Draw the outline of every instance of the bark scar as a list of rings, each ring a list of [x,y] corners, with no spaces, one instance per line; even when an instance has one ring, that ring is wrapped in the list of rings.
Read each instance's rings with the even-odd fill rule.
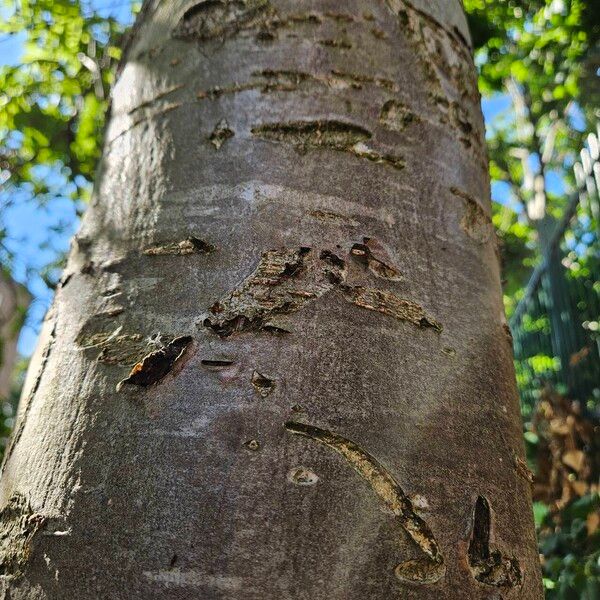
[[[476,501],[473,513],[472,530],[468,551],[468,559],[471,572],[476,580],[489,586],[502,587],[511,587],[520,586],[522,582],[522,574],[518,560],[514,557],[505,558],[499,550],[490,550],[491,513],[490,504],[485,497],[479,496]]]
[[[445,572],[444,560],[437,542],[429,526],[416,513],[411,501],[387,469],[372,456],[352,441],[339,434],[308,424],[289,421],[285,423],[285,428],[291,433],[309,438],[337,452],[366,480],[377,495],[393,513],[398,523],[406,532],[425,556],[419,559],[401,562],[394,571],[398,579],[414,583],[433,583],[442,578]]]
[[[187,41],[195,41],[202,42],[213,39],[223,39],[235,36],[242,29],[257,24],[261,16],[269,13],[271,7],[268,0],[204,0],[193,5],[185,11],[173,32],[173,37]]]
[[[255,271],[237,288],[226,297],[213,305],[210,309],[210,316],[204,319],[203,324],[222,337],[226,337],[238,331],[261,330],[269,330],[270,320],[273,316],[295,312],[304,306],[307,302],[324,294],[334,285],[330,278],[344,279],[345,274],[340,268],[320,261],[311,248],[302,247],[297,249],[272,250],[264,253]]]
[[[438,332],[442,332],[442,325],[427,314],[420,305],[411,301],[400,298],[391,292],[367,287],[342,285],[340,288],[346,299],[357,306],[393,317],[397,319],[410,322],[422,328],[431,328]]]
[[[224,86],[216,86],[210,89],[197,91],[196,97],[200,100],[209,99],[213,100],[224,95],[235,94],[252,90],[259,90],[264,94],[276,92],[292,92],[304,89],[308,91],[318,86],[334,90],[362,89],[365,84],[391,92],[398,92],[397,86],[392,81],[379,77],[372,77],[333,70],[326,74],[310,73],[304,71],[264,69],[252,72],[252,78],[245,82],[232,84]]]
[[[226,120],[222,118],[222,120],[218,122],[213,131],[208,138],[209,142],[214,146],[216,150],[219,150],[226,140],[234,136],[234,132],[229,126]]]
[[[201,239],[194,236],[190,236],[183,240],[162,244],[155,245],[144,249],[143,254],[149,256],[176,255],[181,256],[195,254],[208,254],[215,250],[214,246]]]
[[[359,307],[410,322],[421,327],[430,327],[439,332],[443,328],[419,304],[401,298],[392,292],[368,287],[347,285],[346,280],[348,275],[346,261],[330,250],[324,249],[319,253],[308,247],[295,249],[270,250],[264,253],[254,272],[229,294],[211,306],[208,315],[200,322],[223,338],[238,332],[247,331],[283,331],[275,321],[278,316],[297,312],[310,302],[330,292],[338,290],[346,301]],[[372,257],[371,264],[378,276],[393,280],[399,277],[399,273],[389,265]]]
[[[382,106],[379,118],[380,123],[385,127],[393,131],[401,132],[412,123],[419,121],[419,117],[413,112],[402,102],[395,100],[389,100]]]
[[[275,381],[271,378],[255,370],[254,369],[251,379],[251,383],[256,392],[260,397],[265,398],[274,390],[275,386]]]
[[[145,357],[133,367],[127,378],[118,383],[117,389],[120,390],[124,384],[134,385],[145,387],[153,385],[161,381],[168,373],[172,371],[176,364],[183,356],[187,348],[192,342],[192,336],[181,336],[173,340],[159,349],[152,352]]]
[[[262,124],[251,129],[252,133],[260,138],[293,145],[300,153],[304,153],[313,148],[327,148],[340,152],[344,152],[375,163],[387,165],[397,169],[402,169],[405,165],[404,159],[400,156],[387,153],[381,153],[373,149],[366,142],[372,138],[371,132],[361,126],[336,120],[309,120],[305,121],[278,122]]]
[[[463,230],[471,239],[480,244],[485,244],[492,238],[494,231],[491,219],[482,207],[480,203],[468,193],[456,187],[450,187],[451,193],[463,200],[464,206],[464,212],[461,220],[460,225]]]
[[[210,369],[217,369],[215,370],[226,368],[231,366],[235,364],[233,360],[227,359],[204,359],[200,361],[202,365]]]
[[[385,252],[381,245],[371,238],[367,237],[363,237],[363,243],[355,243],[352,247],[350,251],[351,256],[365,267],[377,277],[393,281],[400,281],[402,278],[400,271],[392,265],[389,257]]]

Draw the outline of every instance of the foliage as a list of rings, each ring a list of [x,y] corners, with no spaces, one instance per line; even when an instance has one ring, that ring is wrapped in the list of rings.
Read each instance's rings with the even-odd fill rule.
[[[78,0],[21,0],[16,4],[10,0],[4,0],[3,11],[7,16],[0,24],[0,36],[25,35],[22,56],[18,65],[0,67],[0,178],[2,189],[0,211],[23,197],[34,197],[37,203],[46,204],[54,197],[68,197],[77,202],[89,198],[95,168],[100,155],[105,117],[109,104],[109,93],[120,51],[119,45],[125,27],[113,18],[102,17]],[[11,253],[4,243],[1,257],[4,263],[10,262]],[[0,229],[0,241],[7,233]]]
[[[21,359],[16,366],[10,394],[7,398],[0,399],[0,460],[8,443],[9,439],[15,419],[20,395],[20,391],[24,382],[28,361],[25,359]]]
[[[494,207],[494,219],[500,239],[506,277],[505,289],[507,310],[510,314],[520,296],[532,263],[539,254],[545,226],[562,215],[568,197],[563,191],[573,184],[572,167],[583,144],[583,132],[587,129],[585,119],[595,124],[594,112],[597,108],[589,94],[598,86],[598,77],[592,68],[600,34],[600,27],[597,17],[600,5],[597,0],[465,0],[476,50],[476,59],[480,74],[480,88],[484,94],[502,93],[510,96],[511,104],[488,127],[488,145],[492,181],[503,185],[509,196]]]
[[[535,472],[533,488],[534,514],[537,527],[547,599],[578,599],[591,600],[600,597],[600,503],[598,480],[600,473],[600,421],[593,415],[587,414],[585,407],[547,389],[543,390],[534,415],[531,428],[525,435],[529,463]]]
[[[539,541],[540,551],[543,557],[542,568],[547,599],[595,600],[600,597],[600,533],[598,511],[600,507],[600,497],[596,495],[587,495],[575,501],[557,515],[548,514],[540,521]]]

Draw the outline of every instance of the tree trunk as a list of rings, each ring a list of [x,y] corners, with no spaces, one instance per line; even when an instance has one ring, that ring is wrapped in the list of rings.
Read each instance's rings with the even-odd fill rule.
[[[12,598],[306,600],[542,598],[509,334],[503,317],[479,99],[464,17],[458,0],[369,1],[209,0],[198,3],[162,0],[146,4],[116,88],[95,198],[75,242],[24,391],[19,420],[1,478],[2,582]]]

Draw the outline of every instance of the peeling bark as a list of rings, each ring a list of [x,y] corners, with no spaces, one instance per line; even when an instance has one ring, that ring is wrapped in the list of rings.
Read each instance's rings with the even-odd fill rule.
[[[144,250],[144,254],[151,256],[168,255],[179,255],[200,254],[212,252],[216,249],[212,245],[204,241],[193,236],[191,236],[186,239],[178,242],[173,242],[162,245],[158,245],[147,248]]]
[[[326,0],[151,0],[144,5],[116,84],[104,153],[93,198],[73,247],[27,378],[15,433],[0,479],[0,525],[5,533],[0,591],[12,600],[153,599],[294,600],[439,600],[542,597],[511,352],[506,339],[498,267],[489,215],[489,186],[478,92],[465,21],[458,0],[349,0],[343,3]]]
[[[182,336],[172,340],[160,348],[147,355],[134,366],[126,378],[119,383],[117,387],[120,389],[123,385],[133,385],[145,387],[157,384],[172,371],[176,364],[180,361],[188,347],[192,342],[191,336]]]

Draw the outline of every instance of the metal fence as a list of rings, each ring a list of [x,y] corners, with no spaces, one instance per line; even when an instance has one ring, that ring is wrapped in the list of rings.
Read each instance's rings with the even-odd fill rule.
[[[549,384],[560,392],[580,401],[594,411],[600,404],[600,198],[600,128],[597,134],[590,134],[587,138],[586,146],[581,152],[581,161],[573,165],[577,189],[570,198],[563,218],[556,225],[544,252],[542,260],[532,274],[523,296],[510,319],[514,345],[516,371],[525,417],[531,411],[543,387]]]

